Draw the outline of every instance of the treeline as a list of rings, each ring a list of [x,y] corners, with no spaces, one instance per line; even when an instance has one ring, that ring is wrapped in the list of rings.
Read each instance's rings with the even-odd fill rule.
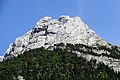
[[[59,43],[61,44],[56,44],[53,46],[57,46],[53,49],[58,51],[61,50],[68,51],[68,50],[72,52],[73,51],[78,51],[84,54],[90,54],[96,56],[102,56],[111,57],[116,59],[120,59],[120,48],[116,46],[110,45],[113,47],[109,48],[105,46],[97,45],[96,47],[92,46],[88,46],[83,44],[73,44],[67,43],[66,45],[63,43]],[[105,53],[105,52],[101,54],[98,54],[94,52],[94,50],[101,51],[99,50],[108,51],[110,54]]]
[[[26,52],[22,55],[20,55],[16,58],[10,59],[12,60],[5,61],[1,63],[0,64],[0,80],[17,80],[18,75],[19,76],[24,76],[22,77],[26,80],[120,80],[120,73],[118,72],[119,73],[113,72],[115,71],[111,69],[107,66],[102,63],[96,64],[96,60],[91,59],[91,61],[89,62],[85,59],[81,57],[77,57],[77,55],[73,54],[70,52],[64,50],[60,50],[60,48],[57,52],[57,49],[52,51],[46,50],[42,47],[42,48],[31,50]],[[65,45],[63,44],[62,44],[60,45]],[[71,46],[69,45],[68,45],[69,47]]]

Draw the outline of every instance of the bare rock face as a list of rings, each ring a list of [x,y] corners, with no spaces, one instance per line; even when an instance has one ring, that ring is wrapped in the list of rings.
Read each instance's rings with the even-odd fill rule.
[[[50,17],[45,17],[36,23],[35,27],[31,30],[29,31],[24,35],[18,38],[16,38],[15,42],[12,43],[9,47],[6,52],[7,55],[10,55],[17,56],[17,54],[21,54],[25,51],[30,50],[28,49],[33,49],[38,48],[44,46],[44,47],[53,46],[55,44],[63,42],[63,43],[80,44],[78,43],[92,46],[95,46],[96,44],[103,45],[108,45],[106,41],[101,38],[92,30],[85,24],[81,21],[80,17],[77,17],[71,18],[68,16],[62,16],[58,19],[60,20],[55,20]]]
[[[43,46],[43,47],[47,48],[51,46],[54,46],[54,44],[58,44],[62,42],[62,43],[67,44],[65,43],[76,44],[83,44],[87,46],[91,46],[95,47],[99,45],[106,46],[107,48],[111,48],[111,44],[110,46],[107,41],[104,40],[100,37],[91,29],[85,24],[84,24],[80,18],[81,17],[74,17],[72,18],[68,16],[59,16],[61,17],[57,20],[50,17],[45,17],[41,19],[41,20],[36,23],[35,27],[34,27],[24,35],[16,39],[9,47],[6,52],[5,60],[6,59],[10,59],[8,58],[16,57],[20,54],[22,54],[26,51],[30,51],[28,50],[39,48]],[[102,54],[103,52],[107,52],[105,53],[110,54],[109,52],[101,50],[95,50],[93,51],[97,53],[95,54]],[[103,59],[101,58],[94,58],[96,59],[105,63],[106,61],[106,59],[102,61],[97,59]],[[116,69],[116,67],[114,68],[116,71],[120,71],[120,69]],[[111,62],[113,58],[109,61],[108,60],[107,63]],[[116,65],[116,64],[111,65],[111,64],[106,64],[111,66]],[[85,55],[85,59],[86,58],[89,56]],[[118,66],[120,67],[117,63],[117,68]],[[118,59],[118,63],[120,63],[119,61]],[[107,59],[109,60],[109,58]]]
[[[2,62],[4,58],[3,56],[0,56],[0,62]]]

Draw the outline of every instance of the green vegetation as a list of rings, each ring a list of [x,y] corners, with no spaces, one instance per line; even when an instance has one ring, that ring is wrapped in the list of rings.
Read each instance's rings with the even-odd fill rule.
[[[96,64],[96,60],[91,59],[91,61],[90,62],[86,61],[86,59],[79,57],[76,56],[78,55],[72,54],[72,53],[65,50],[59,49],[58,48],[53,50],[54,51],[45,50],[42,46],[42,48],[31,50],[27,52],[26,52],[22,55],[20,55],[16,58],[14,58],[8,61],[3,61],[5,62],[0,63],[0,80],[17,80],[18,75],[19,76],[23,76],[25,80],[120,80],[120,75],[119,71],[118,73],[115,72],[107,66],[102,63]],[[64,46],[64,44],[60,44],[60,46]],[[67,45],[68,47],[66,48],[68,48],[72,45]]]
[[[105,47],[107,46],[102,46],[98,45],[97,47],[89,46],[87,46],[83,44],[75,44],[75,45],[67,43],[65,46],[63,43],[61,43],[59,44],[54,45],[56,46],[56,50],[62,49],[65,51],[69,50],[72,51],[76,51],[86,54],[90,54],[96,56],[102,56],[111,57],[116,59],[120,59],[120,50],[118,50],[119,47],[111,45],[113,46],[110,48]],[[100,54],[98,54],[92,51],[96,50],[99,51],[100,50],[107,51],[111,54],[104,53]],[[64,47],[65,48],[63,48],[63,47]]]

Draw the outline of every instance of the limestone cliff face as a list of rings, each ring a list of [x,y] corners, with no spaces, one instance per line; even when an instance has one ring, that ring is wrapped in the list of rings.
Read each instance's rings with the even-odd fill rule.
[[[63,43],[80,44],[78,43],[92,46],[95,46],[96,44],[103,45],[108,45],[106,41],[101,38],[92,30],[85,24],[81,21],[80,17],[77,17],[71,18],[68,16],[62,16],[58,19],[60,20],[58,20],[53,19],[52,21],[51,17],[45,17],[36,23],[35,27],[33,27],[33,29],[29,31],[24,35],[18,38],[16,38],[16,39],[9,47],[6,52],[7,55],[12,55],[17,56],[17,54],[20,54],[27,50],[32,49],[38,48],[44,46],[44,47],[53,46],[55,44],[63,42]]]
[[[2,62],[4,57],[5,56],[0,56],[0,62]]]
[[[67,44],[65,43],[76,44],[83,44],[87,46],[97,47],[98,45],[101,46],[105,46],[110,49],[113,47],[108,43],[108,42],[104,40],[100,37],[91,29],[85,24],[84,24],[80,18],[81,17],[74,17],[72,18],[68,16],[59,16],[61,17],[57,20],[50,17],[45,17],[41,19],[41,20],[36,23],[35,27],[29,31],[24,35],[16,39],[9,47],[6,52],[5,60],[6,59],[13,57],[17,57],[19,55],[17,54],[22,54],[26,51],[30,51],[28,50],[39,48],[43,46],[43,47],[47,48],[51,46],[54,46],[54,44],[58,44],[62,42],[62,43]],[[117,69],[113,67],[116,71],[120,71],[119,67],[120,67],[120,65],[113,62],[118,61],[117,63],[120,63],[119,60],[117,59],[114,61],[114,60],[111,56],[111,58],[106,57],[103,59],[101,59],[105,57],[100,58],[101,57],[97,58],[96,56],[91,57],[91,55],[81,55],[84,57],[88,59],[88,60],[94,57],[96,59],[99,61],[101,61],[110,66],[110,67],[116,65],[114,66],[119,66]],[[96,49],[92,50],[97,54],[107,53],[109,56],[110,52],[106,50],[94,50]],[[85,54],[83,53],[78,53],[80,57],[80,54]],[[76,52],[77,53],[75,50],[74,53]],[[112,63],[109,62],[111,62],[112,60]]]

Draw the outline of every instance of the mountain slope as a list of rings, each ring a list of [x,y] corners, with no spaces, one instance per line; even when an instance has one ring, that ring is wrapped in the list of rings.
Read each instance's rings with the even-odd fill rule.
[[[120,73],[115,73],[114,70],[111,69],[107,66],[102,63],[100,63],[96,64],[96,60],[90,59],[92,60],[88,61],[85,59],[65,50],[59,48],[60,46],[51,51],[47,50],[42,47],[42,48],[32,50],[28,51],[21,55],[18,55],[18,57],[11,59],[13,60],[4,61],[1,63],[0,64],[0,80],[20,80],[20,78],[23,80],[23,79],[28,80],[119,80],[120,78]],[[67,46],[70,47],[70,46],[71,45]]]
[[[120,48],[112,45],[100,37],[92,30],[85,24],[83,23],[79,17],[74,17],[72,18],[68,16],[61,16],[58,20],[55,19],[51,19],[51,17],[45,17],[36,23],[35,27],[24,35],[16,39],[9,47],[6,52],[5,59],[6,60],[16,57],[20,54],[22,54],[26,51],[30,51],[28,50],[39,48],[43,46],[45,49],[52,50],[57,47],[58,44],[64,43],[64,46],[60,46],[60,48],[61,48],[69,52],[69,51],[72,53],[77,54],[77,55],[86,59],[89,61],[92,59],[96,59],[97,61],[97,63],[102,62],[112,68],[116,71],[120,71]],[[70,45],[70,47],[66,47],[69,45]]]

